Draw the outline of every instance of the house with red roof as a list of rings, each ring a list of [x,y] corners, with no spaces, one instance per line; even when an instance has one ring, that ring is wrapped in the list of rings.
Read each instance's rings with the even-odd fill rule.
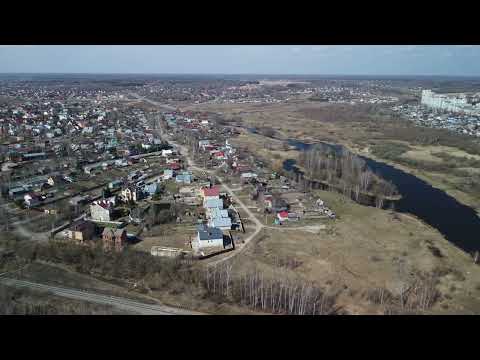
[[[214,186],[205,188],[202,189],[204,201],[206,201],[210,199],[219,199],[220,187],[218,185]]]
[[[218,160],[220,160],[225,159],[225,155],[223,151],[218,151],[213,153],[213,157]]]
[[[181,168],[180,164],[179,164],[175,162],[174,163],[170,163],[169,166],[171,170],[180,170]]]
[[[282,222],[288,220],[288,211],[279,211],[281,212],[277,213],[277,217],[280,222]]]
[[[249,166],[247,165],[243,165],[237,164],[237,165],[235,169],[236,173],[240,174],[246,172],[250,172],[251,170]]]

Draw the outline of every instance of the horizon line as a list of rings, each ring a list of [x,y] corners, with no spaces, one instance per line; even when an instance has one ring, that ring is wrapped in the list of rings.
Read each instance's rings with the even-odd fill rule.
[[[452,77],[473,78],[480,77],[480,74],[476,75],[468,74],[469,75],[461,74],[463,75],[451,74],[371,74],[349,73],[345,74],[337,73],[333,74],[309,73],[302,74],[294,73],[180,73],[172,72],[160,73],[154,72],[150,73],[134,72],[55,72],[0,72],[0,75],[209,75],[240,76],[238,75],[247,76],[245,75],[254,76],[300,76],[304,77],[307,76],[326,76],[330,77],[335,76],[357,76],[388,77],[413,77],[417,76],[426,77]]]

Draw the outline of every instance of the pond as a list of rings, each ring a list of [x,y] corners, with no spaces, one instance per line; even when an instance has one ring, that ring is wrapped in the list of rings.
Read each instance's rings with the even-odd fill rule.
[[[384,179],[392,182],[397,188],[402,197],[395,204],[395,211],[403,213],[411,213],[426,223],[435,228],[449,241],[466,252],[471,253],[480,249],[480,218],[474,209],[462,204],[442,190],[433,187],[424,181],[414,176],[387,164],[360,156],[369,168]],[[288,140],[289,145],[295,146],[297,150],[306,151],[316,144],[309,144],[294,140]],[[295,160],[289,159],[283,163],[284,170],[295,171]],[[343,145],[320,143],[337,151],[342,151]]]

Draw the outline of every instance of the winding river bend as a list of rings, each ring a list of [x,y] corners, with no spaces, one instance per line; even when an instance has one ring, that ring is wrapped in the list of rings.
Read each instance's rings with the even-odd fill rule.
[[[462,204],[442,190],[433,187],[424,181],[414,176],[387,164],[360,156],[366,163],[369,168],[385,179],[391,181],[397,188],[402,198],[394,203],[397,212],[412,214],[439,231],[445,238],[456,246],[469,253],[480,250],[480,218],[472,208]],[[308,150],[313,145],[294,140],[288,140],[289,144],[302,151]],[[285,160],[284,165],[284,170],[293,170],[295,160]],[[332,147],[335,151],[341,151],[344,146],[321,143]]]

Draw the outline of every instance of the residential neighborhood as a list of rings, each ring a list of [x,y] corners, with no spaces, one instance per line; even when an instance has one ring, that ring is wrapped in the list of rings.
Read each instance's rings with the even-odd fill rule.
[[[477,115],[458,112],[456,99],[445,108],[418,99],[426,82],[387,79],[254,76],[211,77],[152,75],[147,76],[53,75],[34,81],[27,76],[0,86],[0,229],[5,236],[0,245],[0,282],[41,284],[65,291],[70,286],[79,287],[76,296],[119,305],[139,300],[128,308],[130,312],[169,313],[168,303],[178,312],[303,314],[427,312],[437,303],[448,307],[471,298],[462,287],[480,259],[468,231],[478,225],[476,180],[480,150],[472,137],[425,128],[440,127],[472,136],[478,136]],[[439,299],[439,289],[451,297]],[[445,207],[456,209],[445,214]]]
[[[250,216],[238,202],[234,194],[223,186],[220,176],[230,183],[237,182],[238,190],[247,194],[246,201],[252,201],[249,194],[254,188],[264,199],[263,203],[253,200],[258,212],[272,215],[269,225],[276,226],[299,220],[305,214],[289,210],[290,205],[267,185],[279,178],[267,168],[259,167],[254,156],[232,145],[230,141],[240,133],[240,129],[223,125],[221,117],[216,113],[184,111],[165,111],[142,101],[138,93],[106,92],[100,89],[68,89],[51,87],[36,90],[27,86],[27,91],[21,94],[30,100],[17,105],[11,103],[0,105],[0,130],[4,140],[1,146],[3,159],[2,168],[2,192],[7,202],[3,205],[9,209],[10,223],[28,221],[28,231],[40,230],[47,237],[63,238],[85,246],[92,246],[101,241],[105,251],[122,251],[129,246],[141,248],[146,239],[156,239],[156,234],[169,223],[185,229],[182,238],[171,244],[171,248],[183,248],[182,252],[198,258],[228,250],[235,251],[235,242],[239,245],[251,236]],[[264,83],[239,85],[238,90],[251,93],[257,89],[268,89],[276,84]],[[156,242],[152,247],[169,248],[167,243]],[[155,252],[149,248],[143,250],[157,254],[171,254],[165,251]],[[8,94],[16,93],[16,88],[5,88]],[[231,94],[235,87],[228,87],[223,94]],[[282,184],[278,189],[282,191],[290,188]],[[149,85],[153,95],[156,86]]]

